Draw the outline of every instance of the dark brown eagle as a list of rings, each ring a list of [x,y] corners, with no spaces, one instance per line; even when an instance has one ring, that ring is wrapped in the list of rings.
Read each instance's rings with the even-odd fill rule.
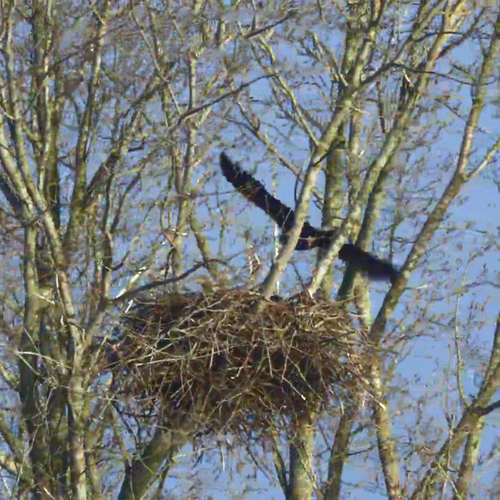
[[[286,242],[287,234],[293,226],[295,218],[294,211],[270,194],[261,183],[237,164],[232,162],[223,151],[220,155],[220,165],[224,176],[241,194],[271,217],[282,230],[282,234],[280,239],[282,243]],[[373,280],[386,280],[394,282],[399,273],[389,261],[378,258],[352,244],[344,244],[339,251],[338,257]],[[309,223],[305,221],[295,250],[309,250],[315,248],[328,248],[337,230],[324,230],[315,228]]]

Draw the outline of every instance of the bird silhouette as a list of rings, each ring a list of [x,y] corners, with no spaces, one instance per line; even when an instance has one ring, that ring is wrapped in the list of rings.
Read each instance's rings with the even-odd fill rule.
[[[220,155],[220,165],[223,175],[234,188],[273,219],[282,230],[280,240],[283,244],[287,241],[288,235],[295,221],[295,212],[270,194],[261,182],[256,179],[231,160],[224,151]],[[348,242],[342,246],[338,255],[340,259],[364,274],[372,280],[390,281],[393,283],[399,275],[399,271],[388,261],[377,257]],[[300,251],[318,248],[328,248],[336,234],[336,229],[326,230],[314,228],[307,220],[303,225],[300,236],[295,249]]]

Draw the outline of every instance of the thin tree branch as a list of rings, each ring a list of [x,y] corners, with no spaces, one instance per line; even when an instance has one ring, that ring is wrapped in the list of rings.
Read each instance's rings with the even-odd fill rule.
[[[170,279],[154,281],[124,293],[121,295],[111,300],[110,303],[114,305],[122,303],[132,299],[142,293],[158,287],[181,281],[202,267],[209,269],[209,263],[218,263],[222,265],[226,265],[225,262],[218,259],[210,259],[210,261],[204,262],[200,262],[179,276]]]

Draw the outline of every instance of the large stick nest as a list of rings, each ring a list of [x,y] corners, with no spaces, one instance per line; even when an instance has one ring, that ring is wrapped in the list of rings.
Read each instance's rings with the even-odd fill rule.
[[[333,404],[340,398],[363,385],[364,375],[359,339],[352,325],[352,317],[337,304],[306,299],[287,301],[280,299],[269,301],[261,313],[253,314],[249,312],[251,305],[261,298],[258,294],[246,291],[228,290],[210,294],[170,294],[140,303],[124,316],[122,323],[124,336],[120,342],[114,344],[111,359],[115,380],[120,380],[123,390],[137,398],[143,396],[161,406],[164,417],[174,423],[185,418],[197,418],[205,428],[213,431],[245,429],[261,432],[278,415],[291,424],[299,414]]]

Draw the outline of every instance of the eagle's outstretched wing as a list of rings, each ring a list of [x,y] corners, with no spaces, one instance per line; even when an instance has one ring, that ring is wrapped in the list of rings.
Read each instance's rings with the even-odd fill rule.
[[[283,234],[282,241],[286,240],[286,234],[293,226],[295,219],[294,211],[288,207],[269,193],[261,182],[256,179],[250,174],[244,170],[236,163],[232,162],[223,151],[220,155],[220,164],[222,172],[226,179],[244,196],[271,217],[282,230]],[[326,247],[333,234],[333,231],[328,231],[318,230],[312,226],[306,221],[303,226],[299,240],[296,247],[297,250],[308,250],[319,246]]]
[[[223,151],[220,155],[220,165],[224,176],[240,193],[271,217],[284,232],[290,230],[294,222],[294,211],[269,193],[260,181],[256,179],[250,174],[241,168],[237,163],[233,163]]]
[[[223,151],[220,155],[220,165],[224,176],[240,193],[271,217],[283,231],[281,241],[286,241],[287,233],[293,226],[295,219],[294,211],[270,194],[260,181],[244,170],[236,163],[232,162]],[[376,257],[351,244],[344,244],[339,252],[339,258],[365,274],[373,280],[389,280],[393,282],[399,274],[391,263]],[[323,230],[315,228],[309,223],[305,221],[295,250],[307,250],[315,248],[328,248],[335,234],[335,230]]]
[[[341,248],[338,255],[341,260],[349,264],[366,275],[372,280],[377,281],[384,281],[389,280],[392,284],[397,279],[400,273],[396,269],[391,262],[377,257],[367,252],[352,244],[344,244]]]

